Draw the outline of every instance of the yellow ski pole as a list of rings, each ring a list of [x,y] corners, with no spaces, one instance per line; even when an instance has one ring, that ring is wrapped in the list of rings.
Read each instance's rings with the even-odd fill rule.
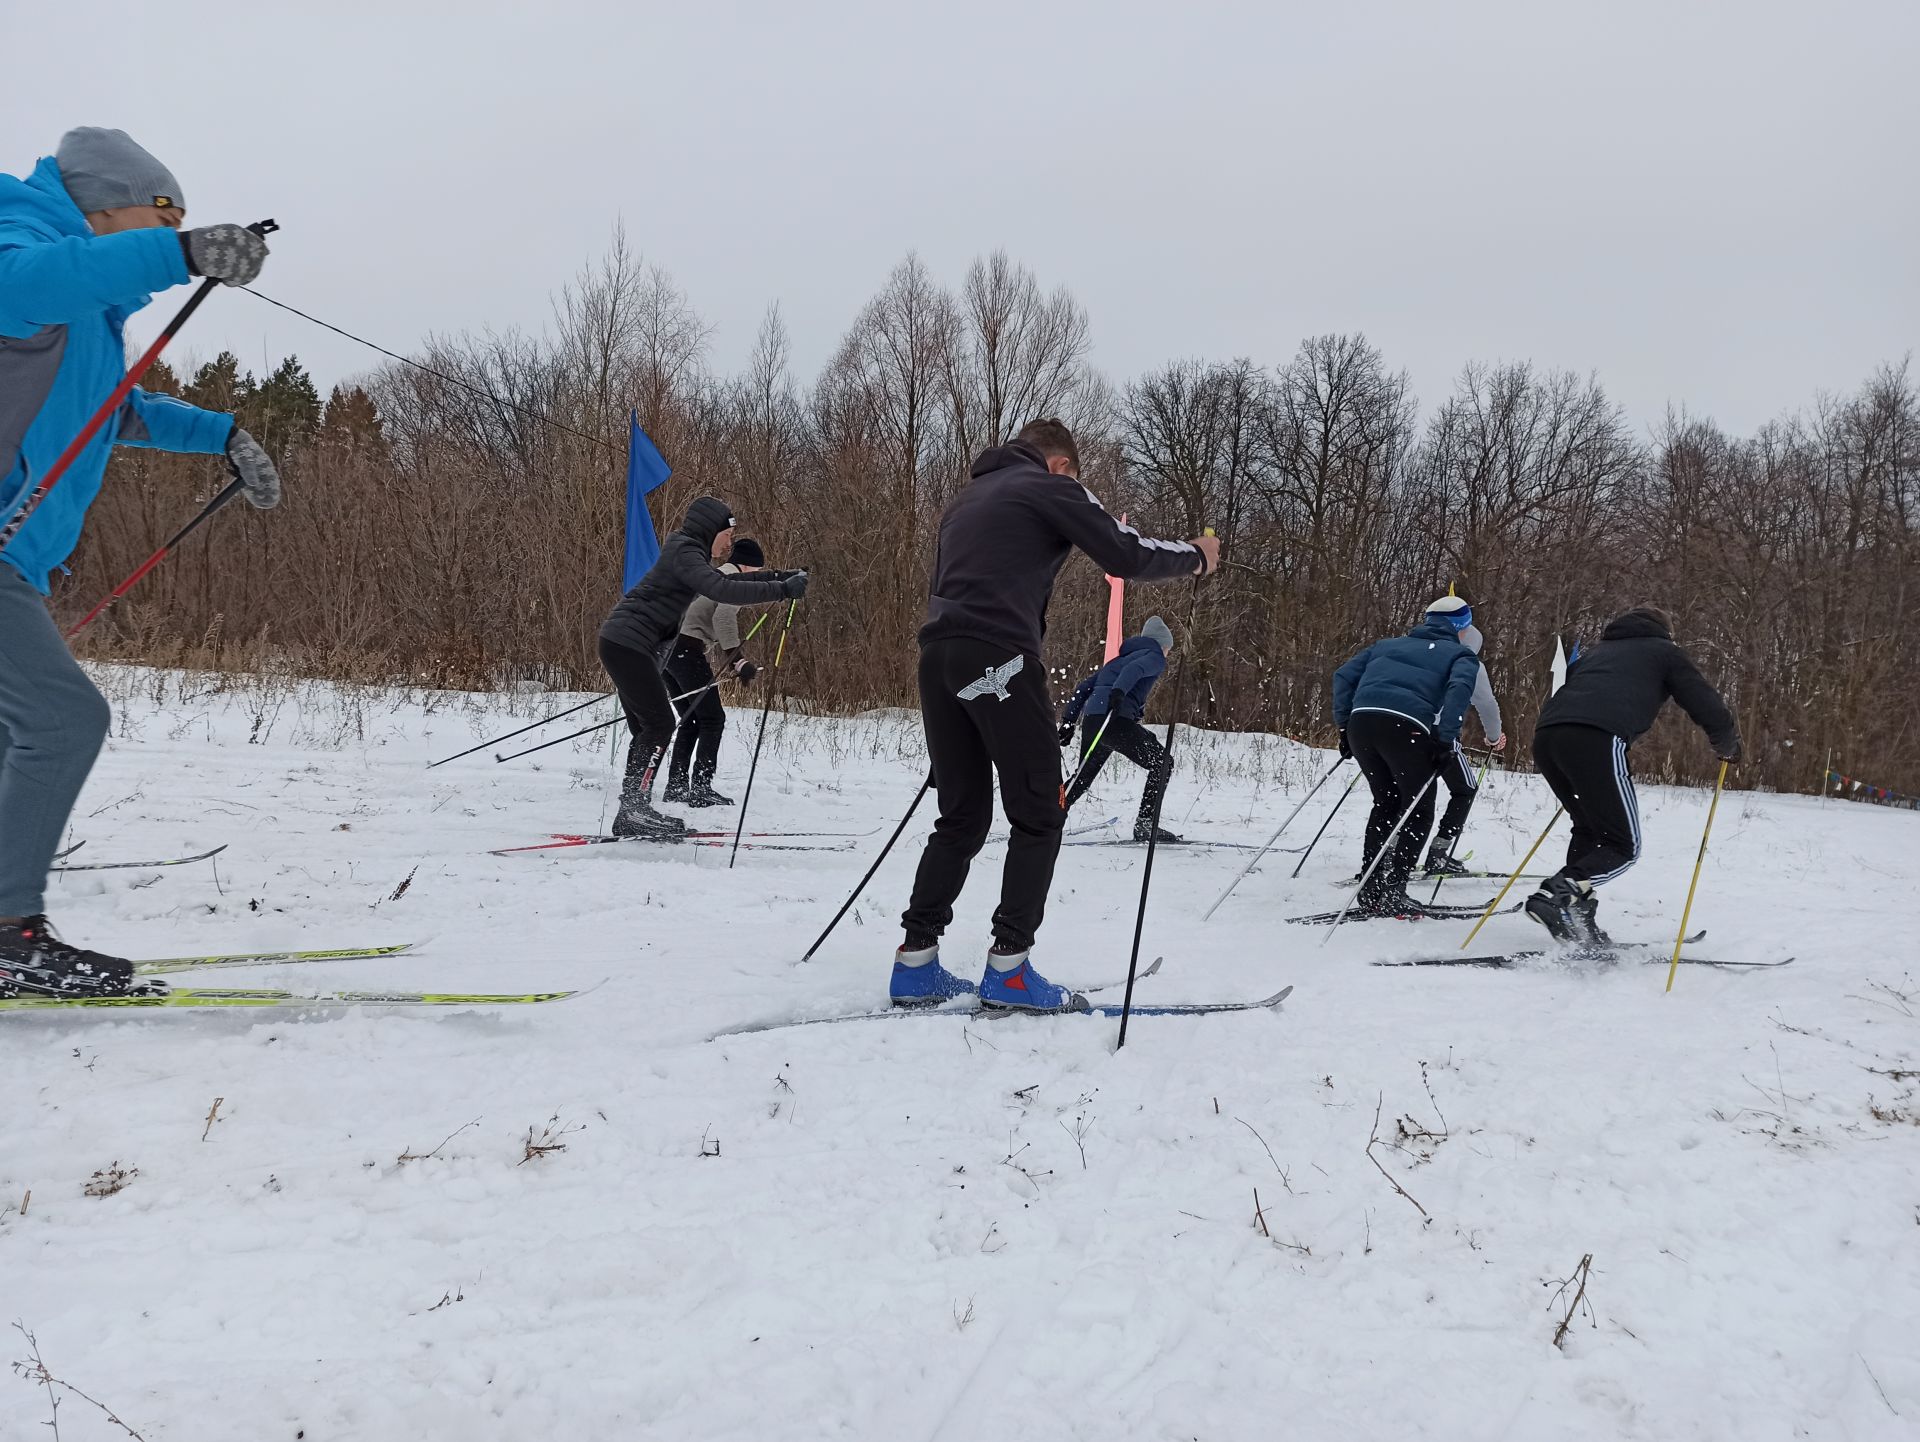
[[[1562,814],[1563,808],[1557,807],[1539,837],[1497,895],[1461,944],[1463,951],[1469,945],[1488,919],[1497,911],[1513,884],[1526,869]]]
[[[1682,918],[1665,988],[1665,992],[1671,992],[1679,964],[1700,874],[1702,869],[1719,797],[1723,787],[1729,764],[1723,759],[1719,771]]]

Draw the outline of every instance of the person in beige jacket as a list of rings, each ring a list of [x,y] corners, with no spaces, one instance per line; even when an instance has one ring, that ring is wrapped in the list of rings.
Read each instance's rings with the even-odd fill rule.
[[[720,675],[748,685],[758,669],[743,656],[738,607],[698,596],[689,607],[664,669],[671,695],[698,692],[683,711],[669,763],[664,800],[697,808],[734,805],[733,800],[718,793],[712,785],[727,714],[708,657],[708,647],[718,647],[725,661]],[[727,574],[749,574],[764,569],[765,559],[760,545],[751,538],[737,538],[721,571]]]

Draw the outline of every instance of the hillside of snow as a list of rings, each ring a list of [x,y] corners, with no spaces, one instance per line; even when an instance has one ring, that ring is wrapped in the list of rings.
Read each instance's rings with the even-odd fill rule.
[[[31,1330],[46,1367],[152,1442],[532,1442],[536,1439],[1526,1439],[1890,1439],[1920,1436],[1920,973],[1911,939],[1920,816],[1831,800],[1728,793],[1693,913],[1703,956],[1794,964],[1752,972],[1664,966],[1388,969],[1367,962],[1453,952],[1466,923],[1353,923],[1331,937],[1282,918],[1339,905],[1366,811],[1356,793],[1295,881],[1296,854],[1271,855],[1207,924],[1200,919],[1248,853],[1193,847],[1158,854],[1142,956],[1166,958],[1137,1001],[1242,1000],[1297,986],[1279,1012],[1136,1020],[1122,1052],[1107,1019],[907,1017],[708,1039],[731,1026],[877,1006],[931,802],[814,963],[796,963],[898,821],[925,771],[912,718],[774,722],[748,818],[752,829],[863,833],[812,852],[619,846],[499,858],[488,850],[605,824],[613,774],[606,734],[501,766],[487,752],[429,771],[425,763],[578,698],[389,698],[115,670],[116,731],[76,813],[77,863],[226,849],[213,863],[63,876],[48,907],[70,940],[135,956],[414,942],[400,958],[218,971],[179,984],[591,992],[556,1004],[492,1009],[0,1014],[0,1322]],[[1181,735],[1165,822],[1190,837],[1261,842],[1333,758],[1270,738]],[[1036,963],[1055,980],[1091,986],[1124,976],[1144,854],[1126,846],[1064,848]],[[1705,792],[1645,788],[1643,863],[1602,895],[1616,937],[1672,944],[1708,805]],[[1496,773],[1466,833],[1475,866],[1513,864],[1553,809],[1537,779]],[[953,970],[978,973],[1004,846],[988,844],[944,948]],[[50,1437],[47,1387],[0,1373],[0,1438]],[[55,1388],[61,1442],[127,1435],[77,1394]],[[1131,817],[1141,773],[1115,759],[1084,815]],[[734,714],[718,784],[740,796],[755,718]],[[1539,946],[1530,921],[1498,916],[1473,951]],[[1305,845],[1346,776],[1311,802],[1280,845]],[[6,1330],[6,1361],[30,1356],[24,1333]],[[517,745],[611,714],[596,708]]]

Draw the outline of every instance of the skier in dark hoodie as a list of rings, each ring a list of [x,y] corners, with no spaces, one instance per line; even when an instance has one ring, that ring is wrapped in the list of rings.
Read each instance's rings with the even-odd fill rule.
[[[728,606],[800,598],[807,590],[806,571],[772,571],[749,575],[728,575],[715,568],[714,558],[729,555],[735,522],[727,503],[707,495],[691,503],[681,529],[663,540],[659,557],[637,585],[622,598],[600,628],[598,647],[601,660],[618,692],[632,735],[620,804],[612,832],[619,836],[673,841],[687,830],[684,820],[658,812],[650,802],[653,782],[678,721],[661,672],[664,649],[678,637],[687,610],[698,595]]]
[[[1040,655],[1048,605],[1057,573],[1075,547],[1083,550],[1110,575],[1152,582],[1206,574],[1218,562],[1218,541],[1210,536],[1193,541],[1149,540],[1113,518],[1078,480],[1079,455],[1070,429],[1055,418],[1029,422],[1012,442],[985,450],[973,463],[969,481],[942,514],[925,626],[920,631],[919,689],[939,816],[919,864],[891,974],[890,995],[895,1006],[933,1005],[976,989],[940,965],[937,944],[991,823],[995,774],[1012,831],[979,999],[990,1006],[1054,1012],[1074,1005],[1071,993],[1037,973],[1028,957],[1043,915],[1059,845],[1063,816],[1054,720]]]
[[[1139,635],[1124,641],[1115,656],[1078,685],[1064,710],[1058,732],[1061,746],[1072,744],[1076,718],[1082,725],[1079,767],[1063,799],[1069,810],[1094,783],[1111,751],[1120,753],[1146,770],[1148,777],[1133,830],[1135,841],[1154,839],[1156,806],[1172,775],[1173,763],[1170,754],[1141,723],[1148,694],[1164,672],[1173,642],[1171,630],[1160,616],[1149,617]],[[1179,842],[1182,838],[1162,828],[1156,838],[1161,844]]]
[[[1401,825],[1392,852],[1375,868],[1355,901],[1361,915],[1417,915],[1422,909],[1405,891],[1432,824],[1435,782],[1442,767],[1454,763],[1457,742],[1479,673],[1478,656],[1459,640],[1461,631],[1472,622],[1471,609],[1455,597],[1438,600],[1409,635],[1377,641],[1340,667],[1333,679],[1333,705],[1342,756],[1353,756],[1366,776],[1375,802],[1366,829],[1366,856],[1370,867],[1397,823]]]
[[[1560,941],[1605,945],[1609,940],[1597,925],[1594,887],[1617,878],[1637,860],[1641,850],[1639,812],[1627,756],[1632,743],[1650,728],[1669,697],[1705,732],[1717,757],[1733,764],[1743,751],[1734,715],[1687,654],[1672,641],[1670,618],[1656,607],[1640,605],[1608,623],[1599,642],[1570,666],[1565,683],[1547,702],[1536,725],[1532,748],[1536,764],[1573,823],[1566,864],[1525,901],[1525,911]]]

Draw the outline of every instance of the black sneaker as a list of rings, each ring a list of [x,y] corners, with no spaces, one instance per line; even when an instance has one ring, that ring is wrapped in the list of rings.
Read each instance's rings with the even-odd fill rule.
[[[1577,888],[1575,897],[1571,904],[1572,915],[1581,941],[1587,945],[1605,948],[1612,945],[1610,936],[1597,925],[1597,896],[1591,887]]]
[[[1470,875],[1469,868],[1460,860],[1448,854],[1435,851],[1429,853],[1425,863],[1425,874],[1429,877],[1464,877]]]
[[[125,995],[134,980],[131,961],[67,945],[54,934],[45,915],[33,915],[16,923],[0,924],[0,996],[24,993],[48,995]]]
[[[1184,838],[1164,828],[1156,827],[1150,823],[1137,823],[1133,832],[1133,841],[1144,844],[1151,840],[1157,845],[1180,844],[1184,843]]]
[[[683,838],[688,828],[684,820],[659,812],[646,802],[633,802],[622,806],[612,826],[612,834],[623,839],[638,839],[660,841],[677,841]]]
[[[679,799],[688,806],[694,808],[726,807],[735,805],[734,800],[719,793],[709,785],[700,784],[691,786],[682,797],[676,798],[670,792],[666,799],[671,800]]]
[[[1554,876],[1546,881],[1523,903],[1526,914],[1546,928],[1555,940],[1571,944],[1585,941],[1584,927],[1574,909],[1579,893],[1573,882],[1564,876]]]

